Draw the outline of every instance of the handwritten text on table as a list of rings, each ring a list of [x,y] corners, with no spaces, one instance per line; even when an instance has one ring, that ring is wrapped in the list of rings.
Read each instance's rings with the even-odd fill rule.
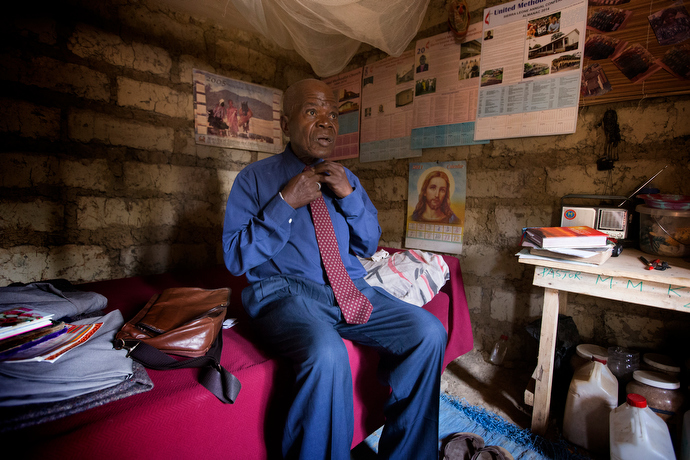
[[[534,285],[565,291],[597,296],[611,299],[663,308],[683,311],[690,310],[690,288],[676,285],[626,277],[615,277],[570,270],[556,269],[540,266],[535,268]]]

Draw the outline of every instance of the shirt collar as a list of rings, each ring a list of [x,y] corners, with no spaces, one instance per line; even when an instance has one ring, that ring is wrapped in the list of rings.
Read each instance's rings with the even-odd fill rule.
[[[295,175],[303,171],[306,165],[295,155],[291,148],[291,144],[288,143],[283,153],[283,157],[290,171],[295,171],[294,173]],[[322,159],[320,159],[311,165],[312,167],[326,160]]]

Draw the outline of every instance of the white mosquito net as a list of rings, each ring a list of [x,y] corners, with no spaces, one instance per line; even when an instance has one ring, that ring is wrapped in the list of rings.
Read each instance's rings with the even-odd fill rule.
[[[418,32],[430,0],[216,0],[222,2],[230,2],[251,26],[261,34],[287,49],[294,49],[310,64],[317,75],[324,77],[334,75],[343,70],[362,43],[367,43],[393,56],[399,56]]]

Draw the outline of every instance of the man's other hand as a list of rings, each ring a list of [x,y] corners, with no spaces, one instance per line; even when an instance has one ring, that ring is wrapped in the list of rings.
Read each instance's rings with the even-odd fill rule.
[[[314,167],[314,171],[320,178],[320,182],[330,188],[339,199],[349,195],[353,190],[345,172],[345,168],[341,164],[326,160],[320,163]]]
[[[307,170],[293,177],[281,192],[284,199],[289,205],[295,209],[306,205],[321,196],[321,187],[328,186],[339,199],[349,195],[353,190],[346,175],[344,167],[341,164],[330,161],[323,161],[313,168]]]

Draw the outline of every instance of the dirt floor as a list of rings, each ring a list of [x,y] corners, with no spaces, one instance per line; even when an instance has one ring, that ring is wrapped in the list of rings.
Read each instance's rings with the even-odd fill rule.
[[[531,429],[532,407],[524,403],[524,394],[530,380],[535,364],[529,365],[524,363],[506,362],[500,366],[494,365],[488,361],[488,355],[472,350],[449,364],[442,376],[441,391],[460,399],[465,398],[469,404],[481,407],[502,417],[507,421],[523,429]],[[562,437],[562,418],[570,379],[570,375],[554,374],[549,426],[543,435],[545,439],[557,443],[565,442]],[[608,460],[608,454],[597,454],[577,447],[580,458],[587,457],[598,460]]]
[[[529,428],[531,423],[531,407],[524,404],[524,391],[527,386],[533,369],[518,366],[512,367],[509,363],[505,366],[497,366],[485,360],[480,351],[472,350],[449,364],[442,376],[441,391],[458,398],[465,398],[470,404],[478,406],[497,414],[521,428]]]
[[[533,370],[533,366],[511,362],[507,362],[503,365],[499,366],[490,363],[487,356],[476,350],[472,350],[449,364],[442,376],[441,391],[459,399],[463,398],[470,404],[481,407],[502,417],[507,421],[523,429],[529,429],[531,425],[531,414],[532,408],[524,403],[524,392],[528,385]],[[565,405],[565,393],[562,401],[558,402],[557,389],[552,398],[552,414],[555,414],[544,437],[555,442],[560,436],[557,407]],[[351,460],[372,460],[377,457],[366,447],[361,445],[352,452]]]
[[[531,422],[531,407],[524,404],[524,391],[527,386],[533,369],[507,362],[501,366],[492,364],[478,351],[472,350],[449,364],[443,374],[441,384],[441,391],[459,399],[463,398],[470,404],[481,407],[498,415],[521,428],[530,428]],[[376,456],[364,443],[352,451],[351,460],[374,460]]]

